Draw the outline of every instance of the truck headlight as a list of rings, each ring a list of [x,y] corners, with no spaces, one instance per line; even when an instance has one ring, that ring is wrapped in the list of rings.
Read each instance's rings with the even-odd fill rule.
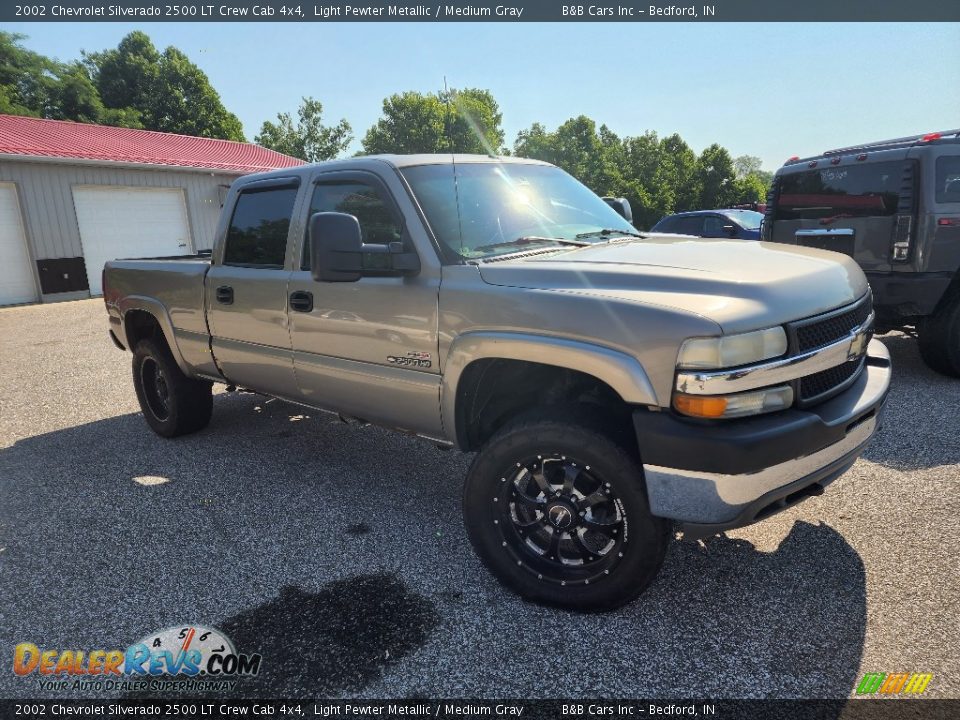
[[[678,359],[678,367],[685,369],[699,369],[703,370],[736,367],[750,364],[784,355],[787,350],[787,337],[783,327],[777,327],[741,334],[709,338],[694,338],[686,340],[681,347]]]
[[[788,408],[793,405],[794,397],[793,389],[787,385],[736,394],[715,396],[693,395],[675,392],[673,400],[676,411],[689,416],[703,418],[732,418],[767,413]]]

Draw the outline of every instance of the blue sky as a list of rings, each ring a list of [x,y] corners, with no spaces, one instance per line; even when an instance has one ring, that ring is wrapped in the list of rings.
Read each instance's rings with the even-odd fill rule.
[[[282,111],[295,111],[301,96],[310,94],[324,102],[326,119],[348,118],[358,139],[379,116],[383,97],[402,90],[434,91],[443,87],[444,74],[452,87],[488,87],[500,103],[509,145],[520,130],[539,120],[551,129],[569,117],[584,113],[622,135],[654,130],[662,135],[677,132],[697,151],[715,141],[727,147],[733,155],[757,154],[771,171],[792,155],[814,154],[836,146],[960,126],[960,25],[955,24],[563,23],[302,23],[183,23],[132,25],[116,23],[7,24],[6,29],[28,35],[27,47],[64,60],[116,45],[125,33],[140,27],[161,47],[178,45],[208,74],[229,109],[239,116],[251,140],[263,121]]]

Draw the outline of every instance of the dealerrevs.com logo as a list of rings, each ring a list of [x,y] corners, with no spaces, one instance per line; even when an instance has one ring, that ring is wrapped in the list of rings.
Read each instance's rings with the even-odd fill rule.
[[[888,695],[919,695],[925,691],[933,676],[931,673],[891,673],[873,672],[865,674],[856,689],[856,695],[871,695],[875,694]]]
[[[239,677],[256,675],[260,672],[262,659],[261,654],[240,654],[226,635],[217,629],[198,625],[184,625],[166,629],[148,636],[123,650],[115,649],[45,649],[28,642],[18,644],[14,649],[13,672],[20,677],[36,677],[41,690],[113,690],[126,691],[175,689],[192,691],[207,690],[233,690]]]

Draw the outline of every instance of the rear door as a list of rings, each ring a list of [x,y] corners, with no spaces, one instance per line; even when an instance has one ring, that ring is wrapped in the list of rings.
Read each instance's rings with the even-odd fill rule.
[[[233,383],[283,398],[297,399],[298,392],[294,374],[287,313],[287,288],[291,273],[289,245],[291,226],[300,186],[298,178],[273,178],[243,185],[237,195],[227,226],[221,229],[225,236],[206,278],[206,305],[214,356],[224,376]]]

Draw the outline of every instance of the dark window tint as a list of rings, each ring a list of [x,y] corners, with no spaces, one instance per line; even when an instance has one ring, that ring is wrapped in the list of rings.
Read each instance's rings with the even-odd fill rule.
[[[660,220],[651,230],[655,232],[672,233],[676,233],[677,219],[673,217],[668,217]]]
[[[724,225],[733,225],[733,222],[726,218],[718,216],[708,216],[704,218],[703,229],[703,236],[711,238],[730,237],[730,234],[724,230]]]
[[[677,218],[676,230],[671,231],[680,234],[693,235],[697,236],[702,235],[703,223],[703,217],[699,216],[686,216]]]
[[[283,267],[288,233],[297,191],[297,187],[284,187],[278,189],[244,192],[238,198],[228,232],[223,264],[248,266]]]
[[[937,159],[936,164],[936,201],[943,203],[955,203],[960,202],[960,156],[945,156]]]
[[[904,162],[879,162],[850,166],[832,166],[782,176],[776,215],[776,220],[807,219],[819,219],[839,216],[848,217],[867,217],[893,215],[897,210],[904,169]]]
[[[365,183],[353,181],[349,182],[318,184],[311,199],[310,216],[319,212],[335,212],[348,214],[357,218],[361,231],[361,238],[364,243],[385,244],[402,241],[402,226],[397,220],[391,207],[375,187]],[[305,239],[301,268],[310,269],[309,233]]]

